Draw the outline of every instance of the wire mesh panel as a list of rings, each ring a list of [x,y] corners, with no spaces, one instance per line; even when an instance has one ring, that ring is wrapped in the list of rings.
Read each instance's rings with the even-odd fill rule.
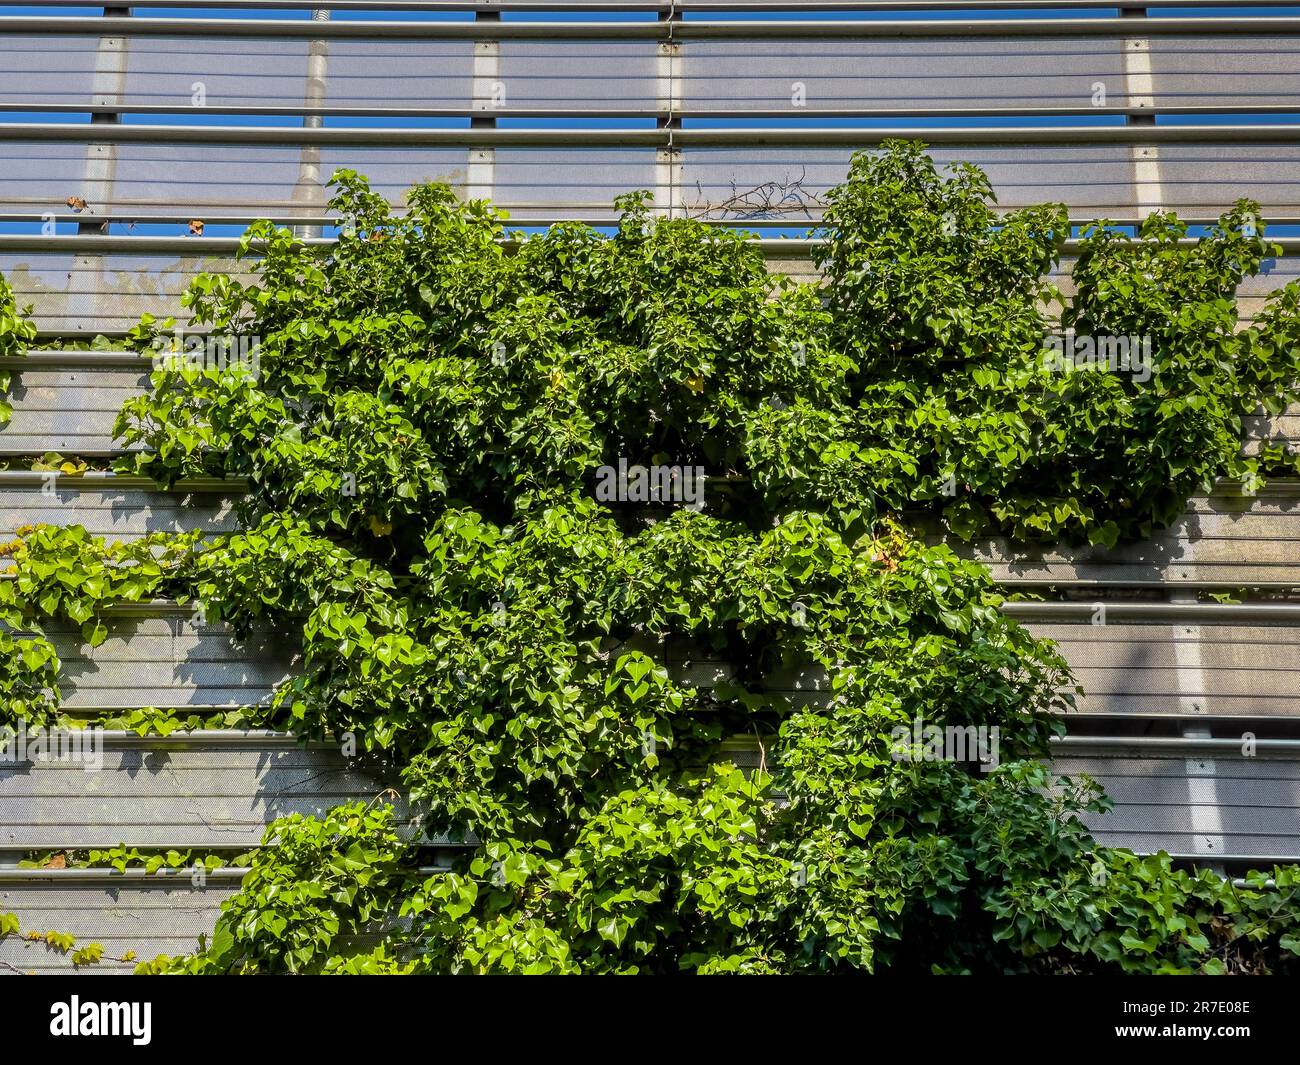
[[[507,40],[500,42],[496,76],[487,78],[489,94],[494,82],[499,83],[498,107],[559,110],[580,109],[624,109],[653,110],[658,104],[657,41],[556,41],[527,41]]]
[[[1150,63],[1157,106],[1204,106],[1211,105],[1268,106],[1294,106],[1300,111],[1300,40],[1286,37],[1240,37],[1229,39],[1209,37],[1155,38],[1149,42]]]
[[[1126,102],[1123,39],[1094,38],[1029,40],[1008,38],[942,39],[783,40],[767,38],[753,41],[690,40],[684,44],[682,87],[685,111],[709,109],[734,110],[788,110],[792,117],[835,108],[922,110],[933,108],[1067,107],[1104,109]]]
[[[1155,756],[1137,751],[1098,755],[1061,754],[1052,760],[1055,773],[1072,777],[1085,773],[1096,779],[1116,801],[1111,813],[1085,815],[1084,820],[1102,845],[1130,848],[1142,854],[1163,850],[1174,855],[1206,858],[1240,856],[1300,858],[1300,762],[1280,757]]]
[[[213,705],[242,707],[267,701],[273,688],[290,674],[296,659],[296,641],[285,634],[257,632],[244,641],[236,638],[228,627],[179,617],[110,618],[108,639],[96,648],[85,643],[78,626],[48,625],[46,631],[59,652],[64,703],[68,707],[115,707]]]
[[[583,212],[609,214],[614,198],[624,192],[640,189],[650,190],[660,203],[668,196],[664,173],[656,168],[655,149],[525,149],[503,148],[495,150],[494,199],[497,204],[509,210],[515,221]]]
[[[221,903],[238,889],[238,880],[210,878],[203,888],[192,887],[188,874],[183,879],[151,882],[117,880],[95,885],[58,880],[0,884],[0,910],[17,914],[24,929],[56,929],[75,936],[79,944],[100,943],[110,958],[120,958],[133,950],[138,960],[148,960],[160,954],[180,955],[197,949],[199,935],[210,935],[219,915]],[[26,972],[38,974],[71,973],[74,969],[70,954],[62,954],[39,942],[28,942],[14,935],[0,940],[0,961]],[[96,965],[75,967],[78,975],[105,975],[131,972],[135,964],[106,960]]]
[[[26,252],[0,252],[0,270],[13,286],[18,304],[33,306],[33,320],[43,332],[69,334],[122,333],[135,325],[146,311],[161,318],[174,314],[181,323],[189,320],[188,312],[180,305],[180,296],[196,273],[207,271],[225,272],[247,281],[249,265],[229,259],[201,255],[201,239],[195,238],[195,255],[181,258],[154,254],[77,255],[69,252],[34,253]]]

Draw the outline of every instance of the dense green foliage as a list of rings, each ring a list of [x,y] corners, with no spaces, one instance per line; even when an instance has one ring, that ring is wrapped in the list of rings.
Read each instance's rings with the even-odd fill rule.
[[[1256,478],[1256,464],[1239,456],[1243,418],[1262,406],[1277,414],[1290,398],[1300,365],[1296,285],[1276,294],[1253,327],[1238,332],[1237,286],[1279,250],[1264,239],[1256,205],[1241,200],[1207,236],[1186,243],[1187,227],[1169,213],[1146,219],[1136,240],[1100,226],[1084,231],[1070,275],[1074,295],[1064,296],[1041,279],[1056,266],[1067,227],[1066,210],[1057,204],[994,217],[984,174],[962,166],[945,182],[918,147],[856,162],[847,182],[830,196],[828,243],[818,258],[827,277],[835,348],[853,359],[846,406],[833,414],[809,405],[818,418],[835,418],[834,436],[860,447],[887,445],[910,454],[921,478],[895,483],[893,470],[877,490],[894,506],[937,495],[949,526],[960,534],[1004,530],[1018,539],[1072,537],[1110,544],[1174,520],[1189,495],[1224,475]],[[1047,306],[1061,327],[1082,336],[1149,347],[1145,372],[1043,372]],[[796,452],[798,415],[788,411],[764,427],[800,468],[815,469],[827,430],[817,424],[803,452]],[[952,498],[944,500],[942,482],[949,477]]]
[[[37,331],[30,319],[16,304],[12,286],[0,275],[0,357],[19,355],[36,336]],[[12,409],[6,398],[11,382],[11,371],[0,366],[0,427],[9,421]]]
[[[1100,229],[1085,237],[1063,321],[1081,331],[1151,335],[1152,379],[1043,366],[1051,271],[1067,231],[1060,207],[1017,212],[993,225],[984,177],[969,167],[943,179],[917,145],[857,156],[828,213],[823,286],[772,278],[747,240],[691,220],[654,219],[641,195],[624,197],[616,236],[566,224],[506,249],[500,215],[433,185],[413,189],[401,219],[354,174],[340,174],[334,206],[348,224],[329,252],[260,224],[254,282],[204,275],[185,297],[196,320],[225,336],[260,338],[258,373],[167,366],[118,419],[122,437],[145,448],[123,466],[167,483],[194,473],[248,477],[243,532],[206,543],[161,536],[131,547],[104,547],[77,530],[37,530],[10,549],[21,575],[0,599],[0,620],[72,619],[94,643],[110,600],[192,596],[209,619],[302,632],[302,668],[263,719],[310,736],[351,736],[411,799],[423,831],[464,843],[450,872],[427,873],[405,806],[342,807],[326,818],[277,821],[205,950],[146,972],[879,972],[1294,970],[1296,876],[1277,869],[1278,891],[1244,890],[1094,845],[1076,815],[1106,802],[1089,782],[1053,781],[1039,762],[1071,701],[1064,660],[1005,616],[987,571],[915,536],[900,514],[927,505],[957,532],[1116,539],[1169,516],[1195,488],[1220,475],[1255,473],[1238,454],[1242,415],[1286,400],[1295,369],[1296,292],[1287,290],[1255,327],[1235,334],[1235,285],[1271,251],[1240,206],[1205,240],[1181,245],[1176,219],[1152,218],[1140,243]],[[595,469],[619,462],[706,468],[704,507],[597,502]],[[915,724],[998,729],[999,765],[926,759],[891,735]],[[4,682],[30,715],[54,715],[49,647],[38,639]],[[742,772],[729,738],[751,736],[761,765]]]
[[[262,504],[363,539],[370,522],[400,523],[440,493],[502,520],[539,492],[589,484],[594,467],[617,460],[703,465],[712,477],[740,477],[711,512],[761,525],[773,514],[804,508],[869,522],[881,513],[928,504],[959,534],[1081,538],[1109,544],[1174,519],[1189,494],[1225,475],[1257,480],[1257,461],[1240,456],[1243,416],[1285,407],[1300,366],[1300,286],[1277,292],[1250,328],[1237,331],[1236,289],[1277,247],[1266,242],[1253,205],[1242,200],[1209,235],[1193,242],[1171,214],[1151,215],[1137,240],[1098,226],[1081,238],[1069,299],[1043,279],[1057,264],[1069,225],[1059,204],[994,216],[986,178],[971,166],[944,177],[918,145],[896,145],[888,153],[857,156],[847,182],[830,194],[820,287],[773,280],[752,243],[693,220],[652,220],[643,196],[622,197],[623,222],[612,240],[578,224],[559,226],[507,252],[500,218],[483,203],[461,206],[438,185],[412,190],[409,215],[397,220],[357,177],[343,174],[335,205],[354,227],[328,260],[266,224],[251,234],[267,243],[256,284],[205,276],[188,293],[195,318],[227,335],[261,336],[264,383],[229,374],[202,376],[129,406],[120,425],[128,440],[149,446],[137,469],[163,479],[201,472],[256,476]],[[1144,339],[1150,350],[1149,381],[1132,373],[1047,370],[1043,339],[1058,325],[1089,337]],[[337,484],[346,470],[359,477],[356,494],[340,500]],[[303,433],[282,432],[309,414]]]

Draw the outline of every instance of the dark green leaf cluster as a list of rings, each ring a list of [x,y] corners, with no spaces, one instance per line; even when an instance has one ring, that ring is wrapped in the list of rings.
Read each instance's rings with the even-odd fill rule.
[[[621,198],[622,223],[612,237],[572,224],[510,242],[500,213],[434,185],[412,189],[400,218],[355,173],[338,175],[339,244],[322,250],[264,223],[248,234],[254,279],[201,276],[185,298],[197,322],[228,338],[257,338],[257,367],[167,367],[121,412],[119,433],[141,449],[123,467],[168,482],[199,473],[248,477],[243,532],[202,543],[161,538],[125,550],[46,530],[25,538],[6,618],[67,617],[96,629],[105,597],[194,596],[209,619],[293,633],[302,668],[277,691],[271,719],[306,736],[354,737],[368,762],[390,771],[420,823],[412,832],[401,802],[277,822],[205,949],[149,972],[689,972],[1282,971],[1295,968],[1295,878],[1281,869],[1272,895],[1096,847],[1077,816],[1106,802],[1088,781],[1054,781],[1041,762],[1073,699],[1064,660],[1005,616],[986,570],[916,536],[908,514],[922,507],[954,531],[1114,540],[1169,517],[1202,482],[1255,469],[1239,455],[1242,416],[1288,399],[1295,378],[1297,293],[1286,289],[1251,328],[1235,332],[1235,286],[1271,252],[1241,206],[1194,243],[1171,217],[1149,220],[1140,243],[1100,229],[1083,237],[1070,298],[1046,284],[1068,234],[1058,206],[994,216],[985,177],[966,166],[943,178],[916,144],[856,157],[846,183],[832,193],[817,285],[771,277],[753,243],[695,220],[654,218],[643,194]],[[1151,338],[1150,377],[1046,365],[1044,337],[1057,322],[1069,330]],[[599,498],[599,471],[621,463],[706,471],[704,500]],[[434,853],[452,868],[420,874]]]

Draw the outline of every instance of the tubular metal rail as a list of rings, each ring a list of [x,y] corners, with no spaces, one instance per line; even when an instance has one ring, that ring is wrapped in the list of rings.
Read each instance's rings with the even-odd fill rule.
[[[492,198],[525,230],[572,218],[608,227],[615,194],[649,188],[655,212],[753,231],[774,269],[805,274],[828,189],[843,179],[852,152],[889,138],[920,137],[941,162],[972,161],[988,170],[1002,211],[1049,200],[1065,202],[1076,226],[1101,218],[1132,227],[1160,208],[1208,226],[1240,196],[1256,199],[1287,254],[1243,288],[1240,312],[1250,322],[1268,292],[1297,277],[1300,218],[1300,19],[1281,1],[1150,0],[1137,4],[1044,0],[676,0],[342,0],[331,8],[365,15],[324,21],[284,17],[312,0],[230,0],[249,17],[178,17],[205,0],[134,6],[103,18],[34,16],[0,0],[0,267],[47,336],[121,335],[145,312],[180,315],[179,294],[199,270],[249,274],[236,242],[252,219],[265,216],[329,247],[328,177],[344,166],[365,173],[400,212],[410,184],[441,179],[465,199]],[[1045,596],[1004,607],[1035,634],[1056,640],[1085,690],[1052,759],[1058,773],[1094,775],[1115,799],[1115,811],[1089,821],[1101,841],[1224,868],[1300,860],[1300,634],[1300,485],[1279,483],[1251,498],[1230,484],[1191,502],[1183,519],[1146,541],[1111,550],[956,544],[1012,590]],[[23,853],[117,845],[240,851],[255,847],[273,817],[382,793],[390,780],[328,744],[298,744],[279,734],[219,732],[152,737],[107,734],[101,773],[53,763],[0,764],[0,911],[143,957],[189,950],[244,874],[241,866],[193,875],[14,867]],[[69,714],[88,716],[150,705],[213,709],[260,704],[299,665],[292,635],[262,630],[243,640],[174,603],[118,610],[106,641],[92,651],[72,627],[53,627]],[[100,461],[121,454],[111,426],[123,400],[147,386],[148,360],[126,352],[34,352],[3,367],[14,372],[12,422],[0,430],[0,460],[53,452]],[[232,532],[242,483],[200,479],[163,493],[147,480],[99,474],[69,477],[0,471],[0,539],[31,523],[75,524],[117,540],[157,530]],[[727,677],[729,666],[689,648],[661,648],[674,677],[707,686]],[[0,969],[56,970],[69,959],[11,938],[0,944]],[[797,703],[830,699],[823,674],[792,671],[767,680]],[[1248,449],[1266,436],[1296,437],[1299,413],[1253,423]],[[1068,292],[1072,244],[1056,280]],[[1204,599],[1208,592],[1238,592],[1233,603]],[[435,863],[451,841],[429,841]],[[184,236],[194,219],[208,235]]]

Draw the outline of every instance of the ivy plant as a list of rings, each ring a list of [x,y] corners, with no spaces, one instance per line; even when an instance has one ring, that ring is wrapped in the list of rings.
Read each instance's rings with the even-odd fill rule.
[[[273,714],[304,737],[349,735],[400,784],[400,799],[276,821],[213,932],[191,956],[147,962],[141,971],[198,973],[1139,972],[1296,971],[1295,870],[1277,869],[1243,889],[1095,844],[1079,819],[1108,802],[1089,780],[1055,780],[1043,763],[1075,691],[1060,653],[1007,618],[988,571],[917,534],[917,512],[956,533],[1117,541],[1170,518],[1189,494],[1219,476],[1259,473],[1239,452],[1243,416],[1288,402],[1295,376],[1296,291],[1284,290],[1249,328],[1234,332],[1236,285],[1273,251],[1243,202],[1196,242],[1172,216],[1153,217],[1134,241],[1102,226],[1081,238],[1072,294],[1048,284],[1068,233],[1059,205],[995,216],[987,180],[971,166],[942,176],[918,144],[861,154],[830,201],[818,283],[773,277],[752,241],[694,220],[656,218],[644,193],[624,196],[613,236],[571,223],[510,242],[502,213],[433,184],[412,189],[401,217],[354,172],[335,175],[339,242],[325,249],[261,222],[244,239],[252,279],[201,275],[184,298],[195,322],[226,338],[258,338],[258,368],[165,365],[120,414],[118,434],[137,448],[119,467],[170,484],[193,474],[247,477],[241,531],[204,541],[160,535],[128,548],[100,543],[76,530],[28,532],[11,552],[19,575],[1,601],[5,620],[72,619],[93,643],[109,600],[190,597],[237,632],[275,628],[301,649],[301,670],[275,692]],[[1054,330],[1151,338],[1147,377],[1050,364],[1048,338]],[[632,464],[706,472],[701,502],[597,498],[601,474]],[[910,740],[927,727],[976,742],[959,755]],[[152,319],[134,337],[147,345],[163,327]]]

